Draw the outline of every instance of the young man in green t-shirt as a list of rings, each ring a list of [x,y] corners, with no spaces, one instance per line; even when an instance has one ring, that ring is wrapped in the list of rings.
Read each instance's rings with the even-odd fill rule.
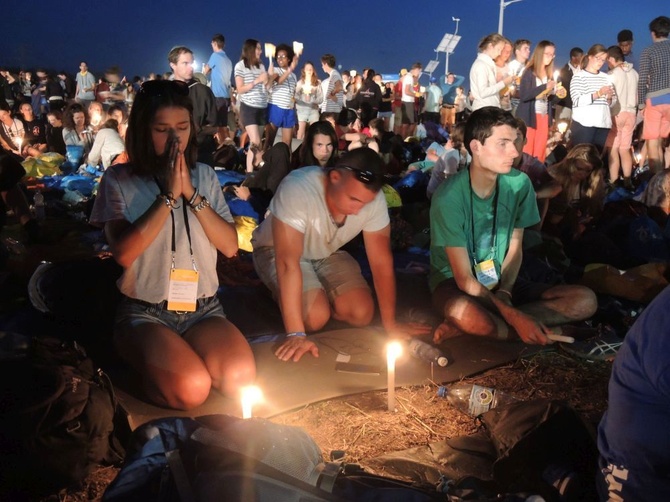
[[[435,332],[435,342],[463,333],[505,339],[521,338],[525,343],[542,344],[551,343],[547,336],[551,331],[546,327],[589,318],[598,307],[595,294],[586,287],[569,285],[550,286],[517,279],[522,259],[523,229],[540,221],[534,190],[528,176],[512,167],[516,155],[517,123],[512,114],[496,107],[485,107],[474,112],[467,121],[465,131],[465,145],[472,157],[471,167],[445,180],[433,196],[430,215],[431,225],[431,260],[430,283],[434,306],[446,320]]]

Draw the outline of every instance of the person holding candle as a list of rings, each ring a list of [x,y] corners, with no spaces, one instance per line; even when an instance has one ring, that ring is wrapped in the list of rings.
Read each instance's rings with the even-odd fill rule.
[[[240,119],[248,135],[251,150],[261,149],[261,129],[267,122],[267,111],[268,97],[266,85],[269,77],[261,60],[262,48],[260,42],[254,39],[247,39],[243,45],[241,58],[234,68],[234,73],[237,93],[240,104]]]
[[[616,101],[615,93],[607,74],[600,71],[607,58],[607,50],[602,44],[595,44],[588,51],[581,61],[582,70],[571,78],[570,93],[573,104],[572,112],[571,139],[572,144],[590,143],[594,145],[602,152],[610,129],[612,124],[610,108]]]
[[[485,106],[495,106],[500,107],[500,99],[499,92],[514,81],[514,75],[509,75],[499,80],[496,77],[496,67],[495,60],[502,52],[506,39],[501,35],[494,33],[483,38],[479,43],[478,48],[479,52],[477,58],[474,62],[471,67],[469,76],[470,80],[470,90],[474,98],[472,109],[474,111]]]
[[[555,47],[553,43],[543,39],[537,44],[522,76],[519,88],[519,104],[515,115],[525,121],[527,128],[527,140],[523,150],[526,153],[544,162],[546,157],[546,150],[550,127],[552,122],[551,106],[549,102],[557,85],[553,77],[553,64],[555,56]]]
[[[295,95],[296,108],[298,121],[298,129],[296,137],[300,140],[304,139],[307,126],[319,120],[319,107],[323,100],[323,94],[321,86],[321,82],[317,77],[313,63],[307,61],[303,66],[301,73],[301,77],[296,86]]]
[[[164,407],[187,410],[202,404],[213,389],[235,398],[241,387],[252,384],[255,377],[254,355],[243,335],[226,317],[216,295],[218,284],[216,269],[217,250],[230,257],[238,251],[238,242],[233,220],[214,172],[209,166],[196,162],[197,146],[192,104],[187,83],[163,80],[145,82],[137,94],[130,116],[126,140],[129,163],[110,166],[102,178],[90,220],[92,224],[103,227],[112,255],[124,270],[117,284],[124,297],[119,306],[115,323],[114,341],[117,352],[141,375],[143,389],[151,402]]]

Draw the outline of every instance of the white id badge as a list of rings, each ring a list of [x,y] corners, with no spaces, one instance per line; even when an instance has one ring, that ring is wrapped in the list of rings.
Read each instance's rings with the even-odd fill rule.
[[[499,280],[495,268],[494,260],[490,259],[481,262],[475,265],[474,269],[476,274],[477,280],[488,289],[491,290],[498,284]]]
[[[194,270],[176,269],[171,269],[170,273],[167,309],[172,311],[185,312],[193,312],[196,310],[198,286],[198,272]]]

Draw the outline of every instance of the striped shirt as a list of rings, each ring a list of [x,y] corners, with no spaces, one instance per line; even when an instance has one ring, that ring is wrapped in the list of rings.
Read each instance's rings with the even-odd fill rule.
[[[638,101],[640,105],[644,105],[647,98],[662,96],[666,94],[670,94],[670,39],[666,39],[654,43],[642,51],[639,62]]]
[[[266,108],[268,101],[267,91],[264,83],[258,83],[250,90],[245,93],[239,95],[240,101],[246,105],[255,108]],[[264,65],[261,63],[256,67],[247,68],[242,59],[235,65],[234,72],[235,78],[239,77],[243,78],[244,85],[251,83],[264,72],[266,71]]]
[[[610,105],[605,96],[594,99],[594,94],[603,87],[611,84],[607,74],[602,71],[596,74],[583,70],[573,75],[570,86],[570,95],[573,103],[572,110],[572,119],[585,127],[611,128],[612,124],[610,109]]]
[[[291,72],[286,79],[280,84],[275,82],[271,90],[269,102],[278,107],[285,110],[289,110],[294,108],[294,95],[297,84],[297,80],[294,74]],[[283,74],[285,74],[287,70],[277,67],[274,70],[278,80]]]
[[[338,81],[342,83],[342,79],[340,73],[335,69],[333,69],[330,74],[328,79],[328,86],[324,98],[324,112],[340,112],[343,107],[344,93],[342,90],[336,94],[336,102],[330,96],[335,86]]]

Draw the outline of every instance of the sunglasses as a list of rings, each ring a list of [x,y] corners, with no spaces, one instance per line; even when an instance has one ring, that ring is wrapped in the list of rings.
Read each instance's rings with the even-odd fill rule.
[[[345,169],[352,172],[357,180],[365,184],[370,184],[374,183],[377,179],[377,175],[371,171],[367,170],[361,170],[350,166],[342,165],[338,165],[337,168]]]
[[[151,80],[143,83],[140,88],[137,94],[142,94],[149,97],[159,97],[173,94],[184,96],[189,96],[189,90],[188,86],[185,82],[174,80]]]

